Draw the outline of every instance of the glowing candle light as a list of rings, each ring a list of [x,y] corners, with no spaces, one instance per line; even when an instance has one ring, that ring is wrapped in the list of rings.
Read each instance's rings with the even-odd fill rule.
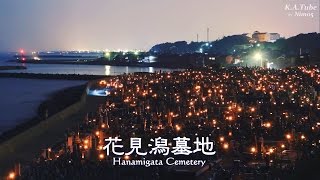
[[[130,156],[129,155],[125,155],[124,158],[125,160],[129,160],[130,158]]]
[[[250,151],[253,153],[257,152],[256,151],[256,148],[255,147],[251,147]]]
[[[270,153],[273,153],[274,151],[273,147],[272,149],[271,147],[269,150]]]
[[[16,174],[14,172],[10,172],[8,176],[8,179],[15,179]]]
[[[269,128],[271,127],[271,123],[269,122],[268,122],[264,124],[264,127]]]
[[[102,160],[106,157],[105,156],[102,152],[100,155],[99,153],[99,159]]]
[[[286,134],[286,138],[289,140],[293,137],[289,134]]]
[[[227,150],[228,148],[229,150],[229,144],[228,143],[224,143],[223,145],[223,149]]]
[[[225,142],[223,141],[225,140],[223,136],[219,138],[220,143],[221,142]]]

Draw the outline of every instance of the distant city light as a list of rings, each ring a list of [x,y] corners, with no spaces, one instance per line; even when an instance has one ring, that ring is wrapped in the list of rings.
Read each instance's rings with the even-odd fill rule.
[[[42,60],[38,57],[33,57],[34,60]]]
[[[156,57],[154,56],[149,56],[148,59],[150,63],[156,62]]]

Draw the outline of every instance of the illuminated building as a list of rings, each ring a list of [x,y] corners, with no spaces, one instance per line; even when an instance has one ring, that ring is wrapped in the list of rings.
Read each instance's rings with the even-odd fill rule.
[[[269,39],[270,37],[269,42],[274,42],[279,39],[280,39],[280,34],[278,33],[269,33]]]
[[[255,31],[252,35],[252,39],[257,42],[274,42],[279,39],[280,39],[280,34],[278,33],[271,33],[263,32]]]
[[[268,42],[270,39],[270,37],[268,33],[264,32],[263,33],[256,31],[252,36],[253,39],[257,42]]]

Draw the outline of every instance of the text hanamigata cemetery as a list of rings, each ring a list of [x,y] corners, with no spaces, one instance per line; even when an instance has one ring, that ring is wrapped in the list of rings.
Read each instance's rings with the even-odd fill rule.
[[[195,148],[193,149],[189,146],[190,138],[184,137],[177,137],[172,139],[175,141],[174,147],[173,145],[168,143],[168,139],[160,137],[151,139],[149,144],[150,150],[146,151],[142,150],[142,138],[130,138],[130,149],[128,152],[124,152],[123,149],[122,139],[117,137],[114,138],[110,137],[105,139],[106,144],[103,148],[108,156],[112,155],[117,156],[124,156],[124,158],[118,157],[113,157],[113,165],[139,165],[148,167],[154,165],[193,165],[197,166],[198,165],[203,166],[207,160],[176,160],[172,157],[168,157],[165,161],[152,159],[150,160],[144,158],[139,160],[130,159],[130,155],[135,154],[140,156],[153,155],[160,155],[167,156],[171,153],[173,156],[180,155],[184,155],[186,156],[191,154],[200,152],[204,155],[208,156],[212,156],[216,154],[214,141],[210,141],[209,137],[197,137],[193,143]]]

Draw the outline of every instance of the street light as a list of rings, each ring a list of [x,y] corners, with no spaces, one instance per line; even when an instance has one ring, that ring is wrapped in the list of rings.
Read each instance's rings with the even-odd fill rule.
[[[260,60],[260,62],[261,68],[263,66],[262,61],[262,54],[259,52],[257,52],[254,56],[254,57],[256,60]]]
[[[110,52],[105,52],[105,53],[104,57],[108,59],[109,60],[110,60],[111,54]]]

